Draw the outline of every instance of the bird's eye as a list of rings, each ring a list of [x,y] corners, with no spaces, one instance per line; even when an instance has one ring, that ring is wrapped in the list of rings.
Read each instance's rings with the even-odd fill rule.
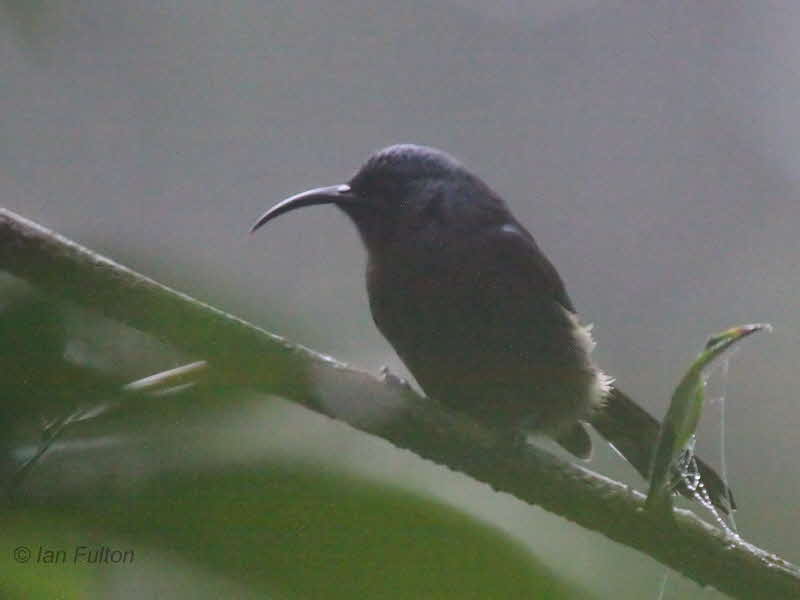
[[[428,221],[435,221],[440,223],[444,221],[444,205],[443,201],[444,197],[442,193],[437,193],[429,198],[421,212],[421,216]]]

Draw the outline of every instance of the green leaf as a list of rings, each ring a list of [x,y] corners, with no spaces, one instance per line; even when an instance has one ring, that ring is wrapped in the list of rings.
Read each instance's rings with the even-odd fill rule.
[[[27,475],[15,498],[16,506],[0,513],[0,539],[8,557],[15,546],[65,550],[65,563],[21,565],[10,560],[0,563],[0,581],[19,580],[17,588],[0,586],[0,593],[22,598],[86,598],[85,589],[109,580],[143,577],[137,565],[145,560],[172,570],[171,559],[191,565],[196,573],[224,578],[255,597],[286,598],[532,598],[553,599],[589,597],[544,566],[508,534],[438,500],[421,496],[389,483],[365,479],[327,461],[295,458],[281,449],[280,435],[281,411],[303,412],[260,396],[215,389],[204,393],[189,391],[167,397],[139,398],[96,418],[71,424]],[[78,545],[134,551],[134,564],[92,564],[71,561]],[[342,427],[307,414],[315,428]]]
[[[702,412],[706,380],[705,371],[713,361],[739,340],[763,329],[772,330],[769,324],[749,324],[731,328],[711,337],[708,341],[704,349],[693,363],[675,390],[666,416],[662,424],[651,473],[650,488],[646,503],[649,509],[657,511],[671,512],[672,504],[672,493],[676,482],[675,478],[682,472],[681,462],[692,449],[695,434]]]

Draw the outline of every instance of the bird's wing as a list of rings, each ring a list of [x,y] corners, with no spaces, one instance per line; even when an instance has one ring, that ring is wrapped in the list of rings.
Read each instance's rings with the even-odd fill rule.
[[[562,280],[556,269],[538,246],[533,237],[521,224],[513,221],[491,229],[485,233],[485,244],[484,251],[494,255],[491,264],[500,265],[506,274],[502,279],[518,281],[523,285],[528,286],[528,290],[535,290],[541,295],[553,300],[572,313],[576,312],[573,304],[567,293]]]

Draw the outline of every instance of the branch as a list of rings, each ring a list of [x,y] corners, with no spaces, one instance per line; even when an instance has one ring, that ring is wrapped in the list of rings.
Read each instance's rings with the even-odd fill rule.
[[[48,292],[91,309],[150,334],[208,362],[215,377],[283,397],[450,468],[459,471],[530,504],[536,505],[647,554],[702,585],[710,585],[735,598],[800,598],[800,569],[791,563],[710,526],[689,511],[676,511],[674,525],[643,510],[643,496],[619,483],[562,460],[535,446],[511,443],[401,386],[393,385],[288,341],[138,274],[9,211],[0,208],[0,267]]]

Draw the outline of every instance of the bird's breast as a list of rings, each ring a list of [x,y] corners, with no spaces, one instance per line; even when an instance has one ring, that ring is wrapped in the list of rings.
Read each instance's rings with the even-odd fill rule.
[[[521,286],[515,281],[508,281],[502,265],[482,263],[481,255],[454,252],[437,256],[416,255],[414,261],[396,258],[392,263],[371,259],[368,264],[367,279],[370,306],[375,323],[428,395],[484,420],[502,425],[539,422],[534,428],[552,431],[587,415],[593,401],[590,389],[598,374],[588,356],[588,349],[576,336],[577,320],[557,302],[535,286]]]

